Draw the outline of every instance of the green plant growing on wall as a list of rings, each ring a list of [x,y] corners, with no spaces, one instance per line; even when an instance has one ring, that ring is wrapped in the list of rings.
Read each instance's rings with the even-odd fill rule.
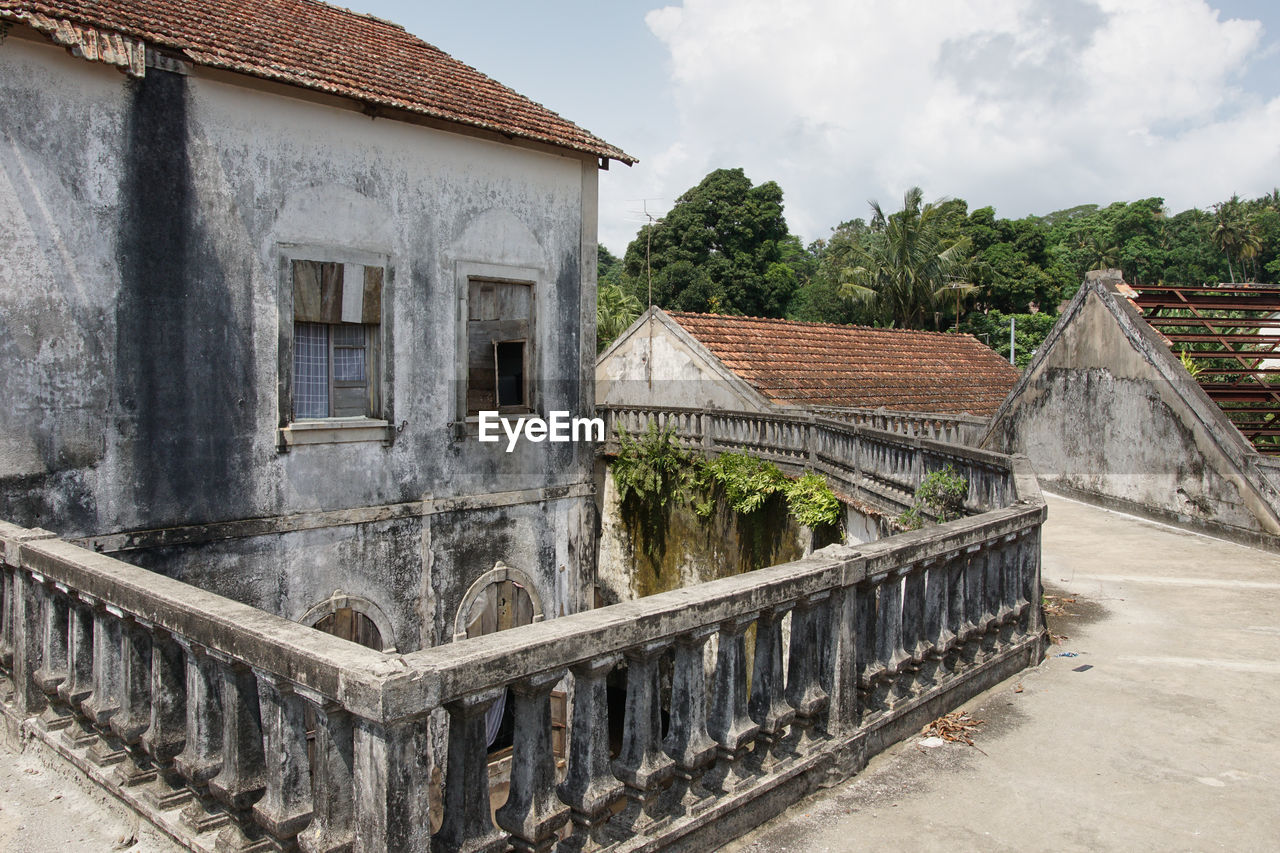
[[[777,466],[743,453],[724,453],[709,461],[701,461],[699,483],[710,504],[701,504],[696,508],[703,517],[708,517],[715,506],[712,493],[718,486],[724,499],[735,512],[746,515],[759,510],[771,496],[783,491],[786,479]]]
[[[666,513],[672,503],[689,499],[691,483],[696,474],[697,456],[678,445],[673,429],[659,430],[657,423],[650,420],[646,433],[633,440],[624,430],[618,429],[619,451],[610,468],[618,491],[620,510],[637,531],[641,531],[644,550],[652,558],[660,557],[665,545]]]
[[[948,464],[943,469],[934,471],[925,476],[916,490],[912,507],[898,517],[897,524],[904,529],[918,529],[924,526],[927,516],[933,516],[939,523],[959,519],[964,513],[964,502],[968,494],[968,480]]]
[[[840,502],[832,490],[825,477],[814,472],[809,472],[796,479],[788,481],[785,487],[789,509],[800,523],[813,529],[839,524],[842,515]]]
[[[1191,378],[1196,379],[1203,367],[1194,359],[1189,356],[1187,352],[1182,352],[1179,356],[1180,362]]]
[[[666,547],[664,536],[670,507],[677,502],[688,502],[700,519],[710,519],[722,503],[742,518],[744,528],[751,532],[753,557],[764,553],[766,536],[773,525],[760,516],[774,498],[785,501],[786,510],[800,523],[815,530],[840,525],[842,506],[824,477],[812,471],[794,480],[788,479],[777,466],[745,453],[724,453],[710,460],[679,446],[672,430],[661,430],[651,421],[645,433],[635,439],[619,429],[619,452],[611,467],[622,513],[641,537],[646,556],[659,558]]]

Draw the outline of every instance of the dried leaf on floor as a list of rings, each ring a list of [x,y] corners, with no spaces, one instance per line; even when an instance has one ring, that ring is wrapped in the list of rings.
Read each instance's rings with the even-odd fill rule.
[[[975,732],[982,726],[985,721],[973,718],[967,711],[956,711],[938,718],[927,725],[921,730],[921,735],[939,737],[949,742],[961,742],[971,746],[975,745],[972,739],[971,733]]]

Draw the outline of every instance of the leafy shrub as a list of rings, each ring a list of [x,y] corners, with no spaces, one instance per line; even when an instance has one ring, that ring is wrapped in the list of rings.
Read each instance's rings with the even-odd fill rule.
[[[942,469],[931,472],[922,480],[916,490],[913,506],[898,517],[897,522],[899,526],[909,530],[918,529],[924,525],[926,513],[936,518],[939,523],[959,519],[964,514],[964,502],[968,494],[968,480],[949,464]]]

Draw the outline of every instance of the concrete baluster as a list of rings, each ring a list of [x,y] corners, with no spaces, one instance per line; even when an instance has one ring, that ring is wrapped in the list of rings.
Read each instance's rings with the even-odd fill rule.
[[[879,669],[872,700],[876,708],[887,710],[892,707],[891,695],[906,662],[909,658],[902,645],[902,577],[895,570],[872,580],[877,583],[878,601],[876,628],[876,657]]]
[[[946,560],[942,558],[933,558],[924,563],[922,571],[924,582],[924,606],[922,616],[921,645],[918,649],[921,663],[915,687],[915,693],[924,693],[939,684],[939,674],[946,651],[948,591],[949,572]]]
[[[157,780],[142,794],[152,805],[161,810],[176,808],[190,801],[191,795],[174,764],[186,741],[186,666],[183,648],[163,629],[152,628],[150,687],[150,718],[148,727],[139,741],[157,771]]]
[[[185,742],[183,750],[175,757],[175,767],[191,787],[197,797],[206,795],[209,781],[221,771],[223,757],[222,752],[223,720],[221,677],[217,662],[210,658],[202,647],[175,638],[185,652]],[[199,832],[210,828],[197,803],[183,816],[199,820],[193,827]]]
[[[385,723],[354,717],[352,751],[355,836],[354,850],[363,853],[381,853],[385,851],[426,851],[430,849],[449,849],[461,851],[470,848],[437,846],[432,838],[428,792],[430,775],[429,716],[424,715]],[[481,812],[488,822],[489,803],[484,763],[479,768],[481,783],[484,787],[472,808]],[[483,756],[483,707],[479,713],[480,749]],[[451,737],[449,762],[450,772],[454,771]],[[458,797],[464,800],[469,794],[464,791]],[[460,771],[464,762],[459,758]]]
[[[253,817],[279,847],[288,849],[312,818],[312,783],[308,758],[306,706],[289,681],[267,672],[255,671],[264,755],[264,770],[265,792],[252,808]]]
[[[979,544],[966,547],[967,559],[965,566],[965,623],[960,635],[964,645],[961,651],[962,660],[969,665],[974,664],[980,658],[981,646],[985,625],[984,612],[986,598],[985,593],[986,560]]]
[[[982,594],[983,608],[981,617],[982,633],[982,656],[984,660],[996,654],[999,640],[999,616],[1001,592],[1001,570],[1004,557],[1004,549],[999,538],[983,543],[981,552],[983,564],[983,587]]]
[[[797,731],[797,747],[811,746],[818,733],[816,725],[829,704],[829,698],[821,683],[820,671],[823,610],[831,591],[824,591],[806,596],[798,602],[792,616],[786,699],[795,710],[794,727]]]
[[[859,697],[859,719],[863,719],[868,715],[878,713],[872,701],[875,685],[880,679],[884,667],[876,655],[876,624],[878,616],[877,587],[869,578],[857,587],[858,616],[857,620],[856,669]]]
[[[231,820],[218,836],[218,844],[222,849],[241,850],[254,847],[263,841],[261,830],[253,820],[251,808],[265,793],[266,772],[257,680],[249,667],[239,662],[218,656],[217,665],[221,678],[222,718],[222,763],[219,772],[208,783],[209,793],[227,812]]]
[[[1022,609],[1020,620],[1020,626],[1023,633],[1038,634],[1044,630],[1042,607],[1043,591],[1041,579],[1041,528],[1037,526],[1024,532],[1022,556],[1020,563],[1020,585],[1019,598]]]
[[[149,630],[132,618],[121,620],[121,678],[120,709],[110,720],[111,729],[124,745],[130,760],[121,762],[116,771],[117,784],[129,787],[150,782],[156,778],[156,771],[140,742],[142,735],[151,724],[151,669],[152,645]]]
[[[61,733],[63,740],[71,749],[80,749],[88,746],[97,739],[86,712],[82,710],[83,702],[92,692],[94,618],[92,603],[77,594],[69,597],[68,664],[68,676],[58,687],[59,698],[73,713],[73,723]]]
[[[573,711],[569,736],[569,759],[567,776],[559,787],[559,797],[571,807],[571,814],[580,842],[601,843],[603,839],[603,827],[609,816],[614,802],[622,795],[623,785],[612,776],[610,763],[609,724],[606,678],[619,659],[615,656],[601,656],[574,666],[571,670],[574,678]]]
[[[94,609],[92,692],[83,702],[81,707],[98,735],[89,748],[88,760],[99,767],[106,767],[123,761],[126,756],[121,743],[110,728],[111,718],[119,712],[122,693],[123,663],[122,648],[122,627],[123,613],[110,605],[99,603]]]
[[[738,616],[721,623],[719,628],[713,702],[708,722],[709,735],[717,742],[718,765],[715,769],[720,790],[730,792],[745,783],[750,778],[742,762],[760,728],[748,715],[747,675],[745,667],[745,633],[755,619],[755,614]]]
[[[43,637],[42,609],[43,599],[43,580],[21,570],[14,570],[14,648],[12,668],[15,708],[20,715],[33,715],[44,711],[46,700],[37,678],[37,674],[41,664]]]
[[[311,765],[312,777],[313,816],[311,822],[298,837],[299,848],[306,853],[346,853],[353,849],[355,839],[353,723],[351,715],[338,704],[319,699],[312,706],[315,722],[314,757]]]
[[[43,626],[41,647],[41,664],[36,673],[35,680],[47,699],[46,707],[40,718],[40,725],[46,731],[60,730],[70,725],[72,721],[71,712],[58,697],[58,689],[68,678],[68,637],[70,618],[66,588],[59,589],[50,584],[45,585],[41,593]]]
[[[622,822],[630,826],[633,833],[642,833],[658,819],[661,795],[674,776],[675,764],[662,750],[661,714],[659,684],[659,659],[670,646],[670,641],[659,640],[626,651],[627,673],[626,706],[621,750],[613,765],[614,775],[623,782],[629,803]]]
[[[450,720],[447,766],[444,791],[444,819],[439,833],[432,841],[434,853],[496,853],[507,848],[506,836],[497,830],[491,818],[488,778],[485,715],[489,708],[501,696],[501,690],[492,690],[470,695],[445,705]]]
[[[754,749],[756,759],[753,763],[760,769],[785,757],[783,739],[795,715],[795,709],[786,702],[786,686],[784,681],[782,621],[795,605],[789,602],[764,610],[757,619],[753,666],[748,707],[749,716],[759,727]],[[793,617],[792,626],[793,650],[795,634],[795,621]]]
[[[716,630],[715,626],[708,626],[681,635],[677,638],[674,653],[669,731],[662,747],[675,763],[675,772],[685,791],[684,800],[687,810],[695,812],[708,805],[710,793],[701,784],[702,777],[715,759],[716,747],[707,730],[707,692],[704,664],[704,651],[709,638]]]
[[[917,564],[904,567],[903,606],[903,639],[904,649],[909,658],[905,665],[911,674],[913,691],[926,654],[931,647],[930,638],[926,638],[924,629],[926,602],[926,571],[922,565]]]
[[[859,723],[858,681],[857,670],[860,605],[858,589],[853,585],[836,587],[831,593],[828,603],[825,627],[827,649],[820,682],[830,698],[829,707],[824,729],[832,738],[847,738],[855,732]],[[854,772],[857,768],[845,767],[842,772]]]
[[[14,569],[3,558],[4,545],[0,544],[0,666],[10,671],[13,663],[14,639]]]
[[[1014,532],[1003,537],[1000,552],[1000,570],[999,575],[997,620],[999,627],[999,637],[1002,645],[1009,645],[1017,628],[1018,611],[1017,600],[1020,552],[1021,548],[1018,534]]]
[[[514,746],[508,800],[495,814],[498,825],[510,833],[513,849],[522,853],[547,853],[557,840],[557,832],[569,819],[569,807],[561,803],[556,792],[556,771],[552,740],[551,691],[564,676],[563,670],[524,679],[510,687],[514,705]]]

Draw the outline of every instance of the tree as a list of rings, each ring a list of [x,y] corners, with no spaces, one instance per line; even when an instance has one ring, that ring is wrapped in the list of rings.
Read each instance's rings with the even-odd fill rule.
[[[1231,282],[1235,283],[1234,270],[1231,264],[1232,257],[1235,257],[1244,277],[1243,261],[1256,257],[1261,252],[1262,244],[1238,196],[1234,194],[1229,200],[1215,206],[1216,221],[1212,237],[1215,246],[1226,255]]]
[[[615,284],[601,284],[597,290],[597,353],[602,352],[624,331],[638,318],[643,309],[639,301],[623,290],[622,286]]]
[[[651,275],[653,303],[665,308],[781,318],[800,284],[800,270],[807,256],[797,238],[790,234],[783,214],[782,189],[772,180],[754,187],[741,168],[715,170],[679,198],[664,218],[642,228],[624,256],[624,287],[642,303],[647,303]]]
[[[921,328],[930,322],[937,328],[940,314],[945,310],[955,288],[971,290],[966,268],[971,241],[958,233],[963,208],[946,201],[923,203],[921,188],[913,187],[905,193],[902,211],[886,215],[877,201],[872,201],[871,240],[854,252],[854,265],[847,269],[843,281],[846,292],[856,299],[874,307],[879,322],[900,327]]]

